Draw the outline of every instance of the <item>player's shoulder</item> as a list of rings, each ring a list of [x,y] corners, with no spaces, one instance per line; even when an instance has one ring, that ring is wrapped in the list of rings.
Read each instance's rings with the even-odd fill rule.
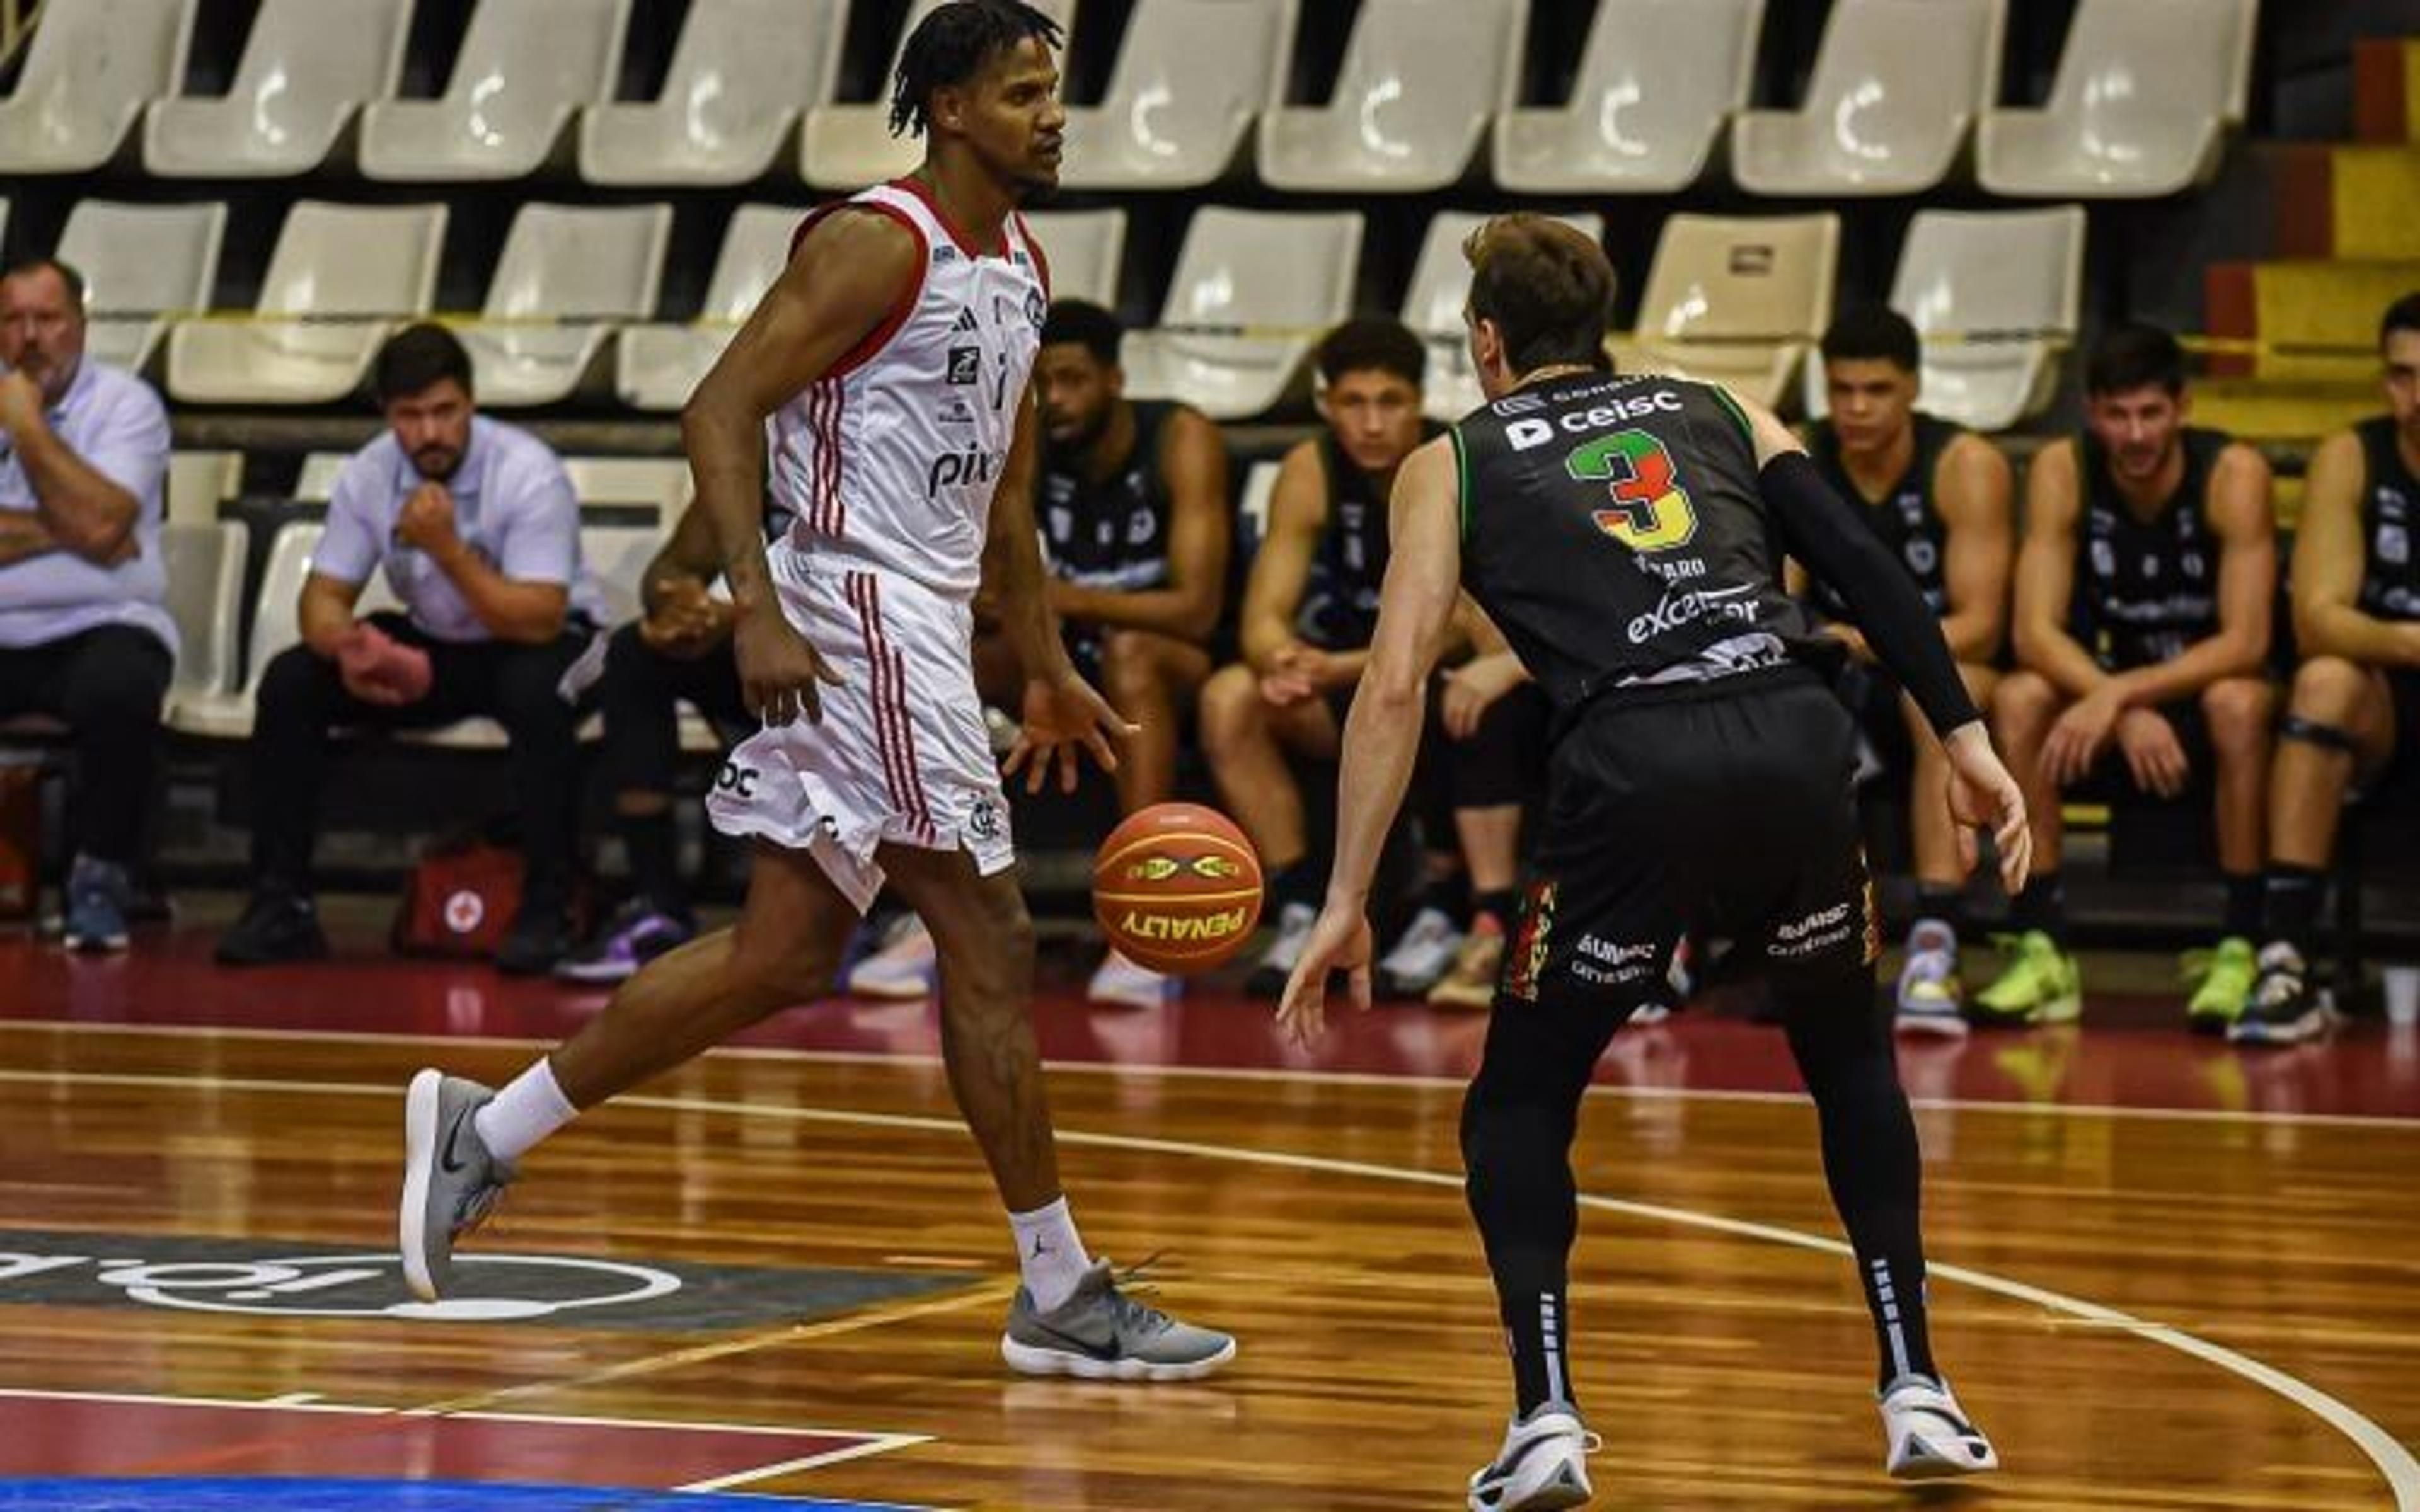
[[[876,268],[893,261],[904,269],[924,256],[925,236],[908,210],[886,200],[860,197],[833,202],[810,213],[793,236],[790,257],[791,266],[844,268],[864,266],[870,259]]]

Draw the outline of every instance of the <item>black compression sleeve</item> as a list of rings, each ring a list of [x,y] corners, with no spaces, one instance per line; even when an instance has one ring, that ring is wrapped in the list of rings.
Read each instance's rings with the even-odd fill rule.
[[[1979,717],[1935,619],[1910,576],[1801,452],[1777,455],[1761,471],[1759,491],[1781,529],[1788,549],[1847,602],[1869,646],[1916,702],[1936,733],[1944,734]]]

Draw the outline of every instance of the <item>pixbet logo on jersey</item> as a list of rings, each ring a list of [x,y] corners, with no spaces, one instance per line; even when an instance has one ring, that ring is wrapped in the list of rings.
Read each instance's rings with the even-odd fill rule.
[[[927,501],[937,498],[941,488],[953,486],[985,486],[995,482],[1004,459],[1004,453],[970,449],[961,453],[947,453],[936,456],[928,466]]]

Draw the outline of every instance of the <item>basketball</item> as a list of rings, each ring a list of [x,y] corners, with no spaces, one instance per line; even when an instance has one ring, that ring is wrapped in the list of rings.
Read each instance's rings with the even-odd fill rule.
[[[1107,838],[1096,856],[1094,873],[1094,915],[1115,949],[1138,964],[1160,972],[1181,975],[1210,969],[1233,957],[1251,936],[1263,905],[1263,876],[1258,856],[1241,830],[1220,812],[1190,803],[1162,803],[1140,810],[1125,819]]]

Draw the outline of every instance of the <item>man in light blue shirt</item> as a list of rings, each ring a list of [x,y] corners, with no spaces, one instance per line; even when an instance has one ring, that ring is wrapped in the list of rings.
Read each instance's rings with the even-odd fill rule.
[[[0,273],[0,719],[35,712],[62,719],[71,730],[76,763],[70,827],[76,852],[70,872],[65,938],[70,949],[116,951],[127,945],[128,867],[135,858],[153,785],[161,707],[171,675],[178,637],[167,610],[160,538],[171,433],[159,397],[140,379],[85,359],[84,281],[66,264],[39,258]]]
[[[556,455],[528,432],[474,414],[469,355],[443,327],[422,323],[393,336],[378,355],[373,378],[389,429],[350,458],[338,478],[298,609],[303,642],[274,657],[261,677],[253,744],[255,896],[244,916],[218,945],[222,964],[256,964],[320,957],[328,949],[312,907],[310,869],[332,727],[425,728],[486,715],[508,733],[526,861],[522,905],[496,961],[517,975],[550,971],[565,949],[576,810],[576,711],[558,687],[591,635],[602,604],[580,560],[578,500]],[[402,609],[356,618],[355,609],[372,572],[380,568]]]

